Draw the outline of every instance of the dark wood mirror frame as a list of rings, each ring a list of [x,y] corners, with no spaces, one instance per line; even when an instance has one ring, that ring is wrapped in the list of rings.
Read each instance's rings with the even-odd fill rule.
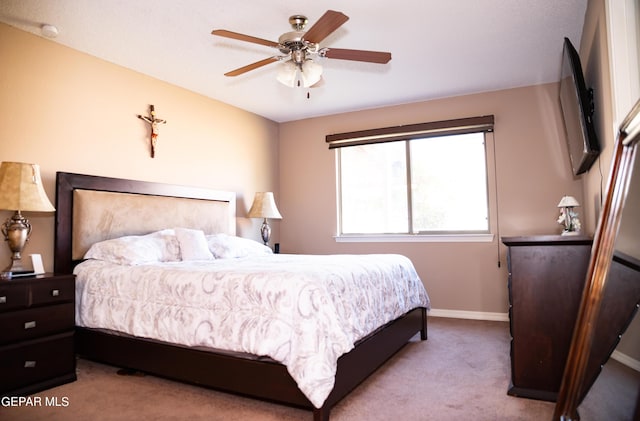
[[[585,285],[562,381],[553,416],[553,421],[579,421],[578,407],[595,379],[590,378],[587,372],[592,352],[595,345],[596,330],[602,307],[605,289],[614,255],[614,249],[626,198],[629,188],[635,158],[640,141],[640,101],[638,101],[621,125],[615,144],[609,178],[600,216],[594,239]]]

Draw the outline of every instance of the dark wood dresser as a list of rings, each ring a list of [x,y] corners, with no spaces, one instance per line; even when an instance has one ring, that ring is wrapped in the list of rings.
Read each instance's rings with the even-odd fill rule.
[[[10,396],[31,394],[48,388],[76,380],[74,347],[75,281],[74,275],[45,274],[41,275],[0,281],[0,396]]]
[[[588,268],[592,242],[590,238],[582,236],[532,236],[528,237],[503,237],[502,241],[508,248],[507,254],[509,275],[508,282],[511,343],[511,383],[508,390],[508,395],[552,401],[556,399],[561,382]]]

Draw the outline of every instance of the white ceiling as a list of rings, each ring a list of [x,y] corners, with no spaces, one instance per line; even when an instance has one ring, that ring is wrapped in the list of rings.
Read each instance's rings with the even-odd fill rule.
[[[559,80],[563,38],[568,37],[578,48],[588,0],[400,0],[386,1],[364,0],[337,1],[243,0],[0,0],[0,22],[40,35],[41,24],[54,24],[60,33],[53,41],[263,116],[277,122],[283,122],[350,111],[551,82]],[[324,70],[322,86],[310,89],[285,87],[276,81],[278,62],[233,78],[222,76],[226,72],[274,55],[278,50],[264,46],[209,35],[213,29],[225,29],[274,41],[283,33],[290,31],[288,16],[304,13],[309,19],[308,29],[328,9],[341,11],[351,19],[322,42],[321,46],[392,52],[392,60],[384,65],[322,58]]]

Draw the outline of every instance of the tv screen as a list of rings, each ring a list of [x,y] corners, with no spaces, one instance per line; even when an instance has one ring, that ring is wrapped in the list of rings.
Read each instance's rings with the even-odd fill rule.
[[[561,69],[560,94],[560,101],[566,132],[566,137],[573,174],[578,175],[584,173],[592,166],[600,151],[592,119],[593,113],[593,97],[592,90],[586,88],[579,56],[569,39],[564,39],[563,57]]]

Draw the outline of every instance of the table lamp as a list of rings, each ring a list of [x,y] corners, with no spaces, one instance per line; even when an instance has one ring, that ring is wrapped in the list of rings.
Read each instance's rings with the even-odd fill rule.
[[[264,244],[268,246],[269,239],[272,232],[267,220],[268,218],[275,219],[282,219],[282,216],[278,210],[274,200],[274,196],[272,192],[256,192],[253,203],[248,213],[248,217],[253,218],[264,218],[261,228],[261,234]]]
[[[21,211],[51,212],[56,210],[49,200],[42,186],[39,166],[35,164],[12,162],[3,162],[0,166],[0,210],[6,210],[15,211],[14,215],[6,220],[0,229],[5,238],[12,254],[11,263],[4,271],[17,275],[32,272],[23,266],[21,260],[21,255],[32,232],[32,227],[28,220],[22,216]]]

